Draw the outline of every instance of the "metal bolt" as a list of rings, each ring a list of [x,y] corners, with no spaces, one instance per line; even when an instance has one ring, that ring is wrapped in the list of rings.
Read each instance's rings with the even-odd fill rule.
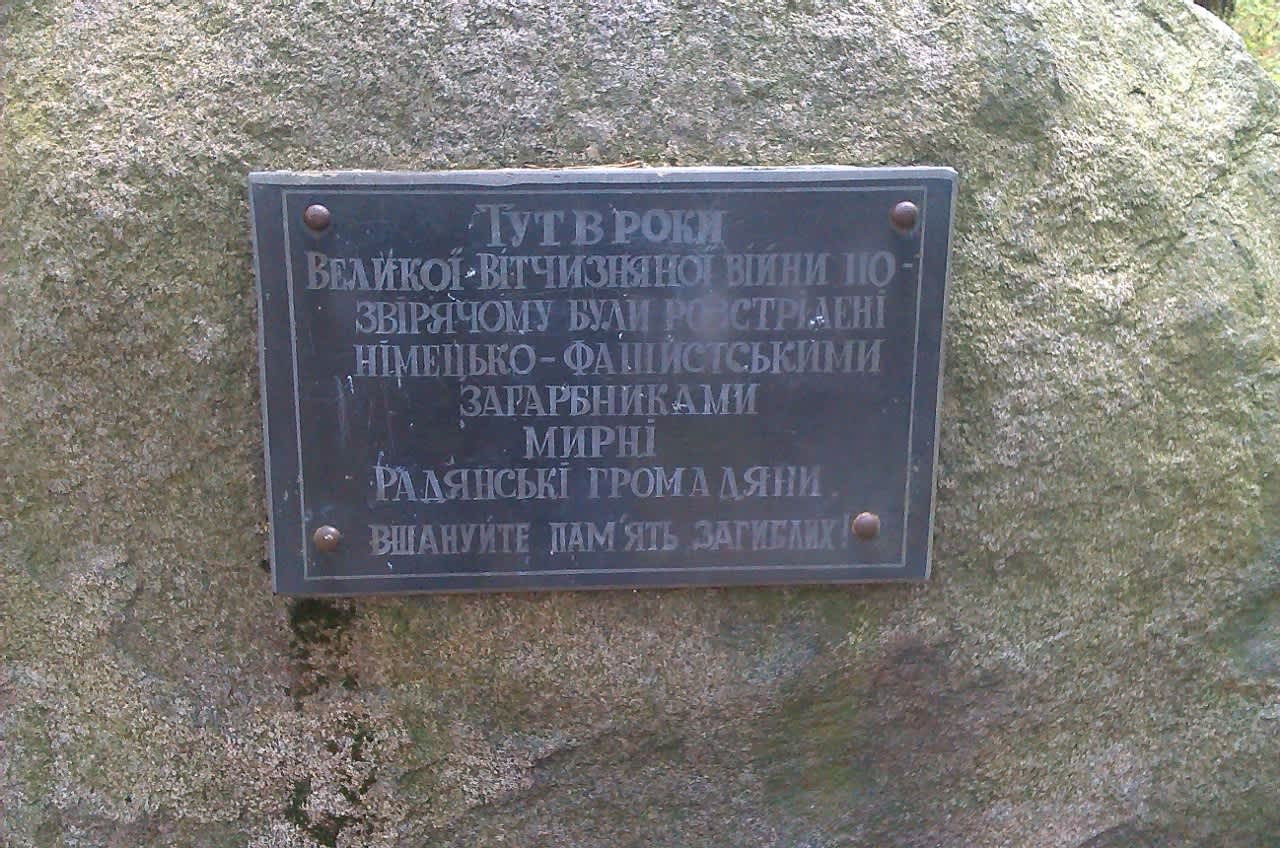
[[[315,530],[313,534],[313,542],[315,546],[319,551],[327,553],[335,551],[338,547],[341,541],[342,535],[338,529],[329,525],[323,525]]]
[[[890,219],[893,226],[904,233],[909,232],[915,227],[918,220],[919,212],[918,207],[910,201],[901,201],[894,206],[890,215]]]
[[[307,227],[314,231],[318,232],[322,231],[328,227],[331,221],[331,214],[329,210],[326,206],[319,204],[312,204],[305,209],[303,216],[303,220]]]
[[[862,512],[855,517],[852,522],[852,529],[855,535],[861,540],[868,541],[877,537],[880,531],[880,518],[876,514],[868,512]]]

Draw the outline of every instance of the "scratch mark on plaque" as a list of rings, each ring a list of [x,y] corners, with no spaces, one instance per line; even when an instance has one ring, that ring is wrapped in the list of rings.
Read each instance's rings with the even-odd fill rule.
[[[337,390],[337,400],[339,433],[340,443],[345,446],[349,442],[350,430],[348,417],[347,398],[343,390],[342,380],[340,376],[335,375],[335,379]]]

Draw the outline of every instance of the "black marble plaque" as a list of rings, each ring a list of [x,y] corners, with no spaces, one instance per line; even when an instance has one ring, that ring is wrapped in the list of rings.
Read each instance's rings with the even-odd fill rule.
[[[955,173],[941,168],[869,169],[825,167],[383,173],[254,173],[250,181],[261,329],[262,384],[274,581],[277,592],[308,595],[402,592],[783,584],[925,579],[929,571],[943,325]]]

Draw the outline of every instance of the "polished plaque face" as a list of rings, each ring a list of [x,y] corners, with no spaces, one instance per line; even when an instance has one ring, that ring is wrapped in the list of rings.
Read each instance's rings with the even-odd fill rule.
[[[279,593],[304,594],[786,584],[925,579],[929,571],[945,292],[955,176],[948,168],[866,169],[824,167],[384,173],[254,173],[250,177],[261,330],[262,381],[274,578]]]

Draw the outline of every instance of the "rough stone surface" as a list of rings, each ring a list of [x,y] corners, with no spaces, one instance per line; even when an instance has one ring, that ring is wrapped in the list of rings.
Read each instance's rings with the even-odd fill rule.
[[[1279,507],[1280,96],[1228,29],[1176,0],[891,0],[878,4],[778,2],[319,0],[297,3],[21,0],[0,7],[3,93],[0,157],[0,846],[35,846],[847,846],[1271,846],[1280,830],[1280,591]],[[264,510],[245,174],[252,169],[550,166],[635,161],[657,164],[945,164],[960,171],[934,579],[921,587],[429,597],[328,603],[274,599],[263,568]]]

